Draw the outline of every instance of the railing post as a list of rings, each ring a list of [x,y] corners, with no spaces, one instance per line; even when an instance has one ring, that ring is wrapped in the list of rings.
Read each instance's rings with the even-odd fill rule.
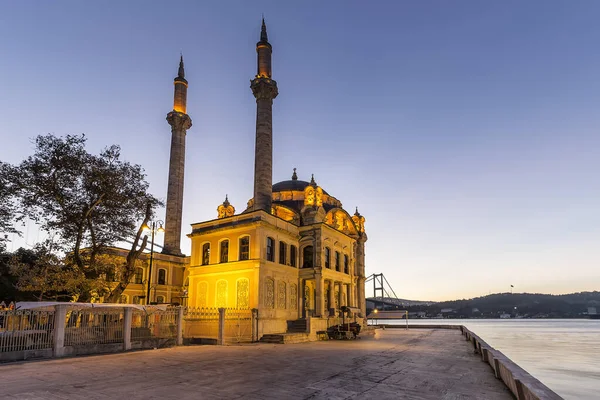
[[[66,320],[67,304],[61,304],[59,305],[55,305],[55,309],[53,325],[54,325],[53,338],[53,357],[60,357],[64,356],[65,330]]]
[[[219,345],[223,345],[224,343],[225,319],[225,308],[219,308],[218,310],[219,314],[218,335],[217,344]]]
[[[132,309],[128,307],[124,307],[123,330],[123,350],[126,351],[131,350],[132,346],[131,347],[132,315]]]
[[[258,340],[258,309],[254,308],[251,310],[252,314],[252,322],[251,326],[252,332],[252,342],[257,342]]]
[[[183,305],[178,307],[177,328],[177,343],[175,343],[179,346],[183,345],[183,334],[184,314],[184,309]]]

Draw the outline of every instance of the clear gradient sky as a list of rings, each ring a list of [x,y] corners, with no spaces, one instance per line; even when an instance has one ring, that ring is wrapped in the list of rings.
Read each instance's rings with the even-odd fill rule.
[[[183,232],[190,232],[189,224],[213,218],[226,193],[239,212],[252,195],[255,103],[248,83],[256,72],[255,45],[259,36],[261,12],[265,14],[273,55],[273,75],[281,91],[274,105],[274,182],[289,179],[295,166],[301,179],[310,180],[310,175],[352,213],[356,205],[367,220],[367,274],[383,272],[401,298],[437,300],[463,298],[509,291],[560,293],[600,289],[600,1],[543,1],[270,1],[56,1],[3,1],[0,14],[0,160],[17,163],[32,152],[32,137],[49,132],[59,135],[86,133],[91,152],[111,144],[121,144],[124,159],[144,165],[153,194],[166,198],[170,130],[164,116],[170,111],[179,54],[183,50],[189,87],[188,110],[194,125],[188,133]],[[32,243],[38,235],[28,231],[25,241]]]

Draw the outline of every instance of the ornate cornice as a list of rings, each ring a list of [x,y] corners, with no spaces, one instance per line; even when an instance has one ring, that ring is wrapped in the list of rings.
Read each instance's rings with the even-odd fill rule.
[[[175,130],[180,130],[182,129],[187,130],[191,128],[192,122],[191,118],[187,114],[176,111],[170,111],[167,116],[166,119],[171,126]]]
[[[277,83],[273,80],[268,78],[261,77],[257,77],[251,81],[251,85],[250,86],[254,95],[257,100],[272,100],[277,97],[278,93]]]

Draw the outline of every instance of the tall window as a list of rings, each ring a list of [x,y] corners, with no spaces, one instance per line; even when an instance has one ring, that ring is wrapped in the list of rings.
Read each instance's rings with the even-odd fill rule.
[[[330,268],[331,268],[330,262],[331,254],[330,249],[327,247],[325,247],[325,267],[329,269]]]
[[[292,267],[296,267],[297,266],[296,261],[297,254],[297,250],[296,246],[292,245],[290,247],[290,264]]]
[[[248,260],[249,258],[249,238],[250,237],[246,236],[239,239],[239,260]]]
[[[340,252],[336,251],[335,254],[335,267],[336,271],[340,271]]]
[[[220,246],[220,262],[222,263],[226,263],[229,261],[228,260],[229,240],[222,240]]]
[[[166,285],[166,270],[164,269],[159,269],[158,272],[158,284],[161,285]]]
[[[202,248],[202,265],[208,265],[210,261],[210,243],[205,243]]]
[[[303,250],[303,255],[302,268],[313,268],[313,246],[306,246]]]
[[[287,248],[287,244],[284,242],[280,241],[279,250],[279,263],[284,265],[286,264]]]
[[[136,284],[142,284],[143,280],[143,269],[139,267],[135,269],[134,282]]]
[[[274,246],[275,242],[273,238],[269,237],[267,237],[267,241],[266,256],[268,261],[274,261]]]
[[[349,272],[349,257],[346,253],[344,256],[344,273],[348,274]]]

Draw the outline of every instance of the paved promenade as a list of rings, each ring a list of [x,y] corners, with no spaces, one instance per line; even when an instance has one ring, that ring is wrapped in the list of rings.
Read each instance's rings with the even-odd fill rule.
[[[512,399],[511,395],[501,382],[495,378],[489,366],[482,362],[457,330],[412,330],[389,329],[354,341],[325,341],[287,345],[257,344],[238,346],[194,346],[116,354],[0,365],[0,398],[25,400],[42,399],[124,399],[128,400],[173,399],[390,399],[487,399]]]

